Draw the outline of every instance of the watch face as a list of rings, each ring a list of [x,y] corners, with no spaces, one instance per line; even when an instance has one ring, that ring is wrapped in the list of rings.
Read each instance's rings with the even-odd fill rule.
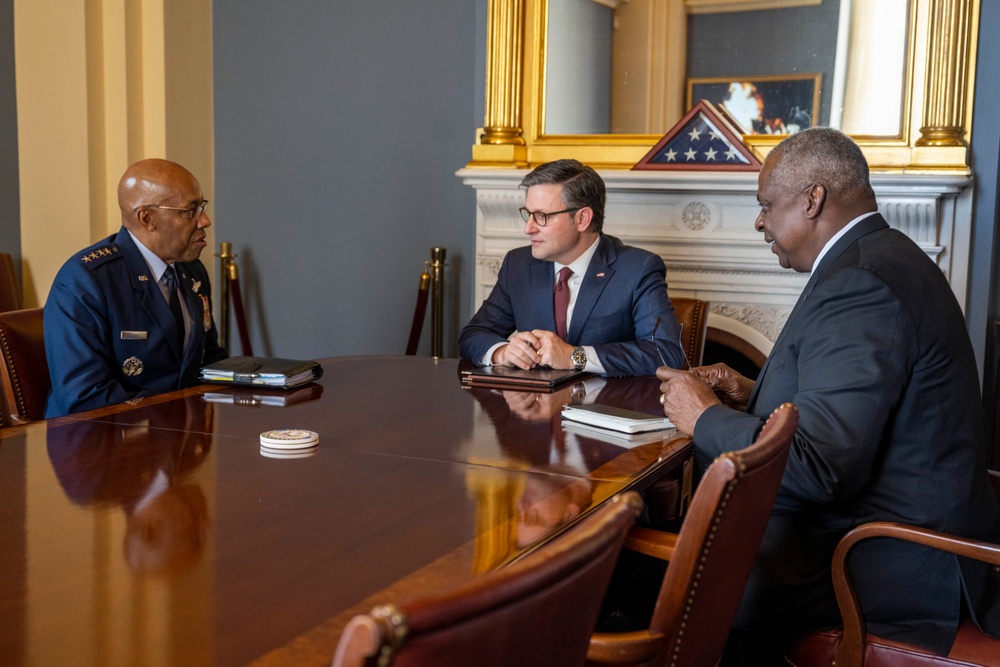
[[[578,347],[573,350],[572,357],[575,366],[579,369],[585,366],[587,361],[586,351],[582,347]]]

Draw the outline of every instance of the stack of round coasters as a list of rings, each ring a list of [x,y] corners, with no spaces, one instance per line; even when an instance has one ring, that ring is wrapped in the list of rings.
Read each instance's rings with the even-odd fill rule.
[[[273,458],[299,458],[313,455],[318,447],[319,437],[318,432],[300,429],[278,429],[260,433],[261,454]]]
[[[307,449],[290,450],[270,449],[262,445],[260,448],[260,455],[272,459],[296,459],[314,456],[318,450],[318,445]]]

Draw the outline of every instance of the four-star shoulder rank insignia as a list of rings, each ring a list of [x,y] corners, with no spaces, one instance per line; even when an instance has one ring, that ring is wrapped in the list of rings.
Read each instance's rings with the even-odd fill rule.
[[[84,264],[90,264],[94,262],[103,263],[99,260],[105,260],[114,256],[116,256],[119,251],[118,247],[114,245],[92,249],[94,250],[81,256],[80,259]]]

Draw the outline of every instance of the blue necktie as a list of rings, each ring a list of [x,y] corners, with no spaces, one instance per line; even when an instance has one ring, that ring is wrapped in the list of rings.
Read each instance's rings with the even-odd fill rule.
[[[169,265],[163,275],[163,281],[168,293],[168,303],[177,327],[179,344],[182,349],[185,336],[185,326],[179,297],[178,288],[179,283],[173,265]]]

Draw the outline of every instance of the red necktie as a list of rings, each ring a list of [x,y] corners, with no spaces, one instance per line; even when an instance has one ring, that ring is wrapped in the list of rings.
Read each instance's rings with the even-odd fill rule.
[[[568,267],[563,267],[559,272],[557,282],[555,288],[553,301],[557,335],[565,341],[567,338],[567,311],[570,299],[569,288],[567,282],[573,271]]]

